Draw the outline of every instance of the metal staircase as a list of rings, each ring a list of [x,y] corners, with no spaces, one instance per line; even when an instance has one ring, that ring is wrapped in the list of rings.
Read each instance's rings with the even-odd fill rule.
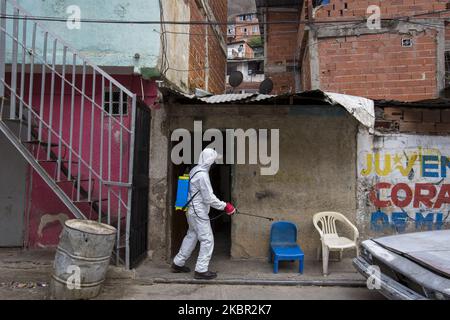
[[[136,95],[122,85],[96,65],[90,62],[64,41],[37,21],[13,0],[0,0],[0,130],[15,147],[75,217],[81,219],[91,219],[112,225],[118,229],[115,250],[116,262],[130,266],[130,233],[136,110]]]

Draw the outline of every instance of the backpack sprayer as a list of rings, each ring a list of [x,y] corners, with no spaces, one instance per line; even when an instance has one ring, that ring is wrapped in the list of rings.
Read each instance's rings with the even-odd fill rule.
[[[189,199],[189,192],[190,178],[189,174],[185,174],[178,178],[177,193],[176,198],[175,209],[184,212],[186,212],[193,199],[198,195],[199,191],[196,193]],[[274,221],[274,219],[272,218],[256,215],[251,214],[239,211],[240,210],[236,209],[236,214],[249,216],[257,218],[264,219],[270,221]],[[226,214],[223,213],[218,216],[207,220],[213,221],[221,217]],[[194,207],[194,212],[199,219],[206,220],[199,217],[196,213]],[[200,170],[191,177],[193,178]]]

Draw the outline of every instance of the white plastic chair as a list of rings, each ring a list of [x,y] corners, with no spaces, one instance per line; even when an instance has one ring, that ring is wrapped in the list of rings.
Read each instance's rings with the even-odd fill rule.
[[[314,215],[313,220],[314,225],[320,235],[322,246],[318,248],[317,256],[318,260],[320,259],[320,248],[322,250],[323,270],[324,276],[328,275],[328,270],[329,252],[334,251],[340,251],[339,261],[342,259],[342,254],[345,249],[356,249],[357,256],[359,256],[359,249],[357,243],[359,236],[358,230],[343,214],[336,212],[321,212]],[[353,240],[338,235],[336,225],[336,221],[339,221],[351,228],[353,230],[354,234]]]

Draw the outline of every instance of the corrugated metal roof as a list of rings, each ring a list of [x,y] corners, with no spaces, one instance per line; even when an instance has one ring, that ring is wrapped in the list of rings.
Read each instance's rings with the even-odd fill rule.
[[[208,97],[198,99],[209,104],[226,103],[232,102],[236,102],[246,100],[256,95],[257,94],[250,93],[247,93],[243,94],[227,94],[215,95]]]
[[[268,95],[251,93],[235,94],[225,94],[215,95],[204,97],[198,97],[194,95],[185,94],[174,90],[169,90],[170,93],[178,96],[182,96],[190,100],[194,103],[202,102],[209,104],[220,104],[237,102],[241,103],[250,102],[256,102],[265,100],[277,97],[276,95]]]
[[[239,94],[227,94],[215,95],[204,97],[198,97],[194,95],[190,95],[186,94],[166,88],[160,88],[161,91],[166,91],[166,94],[182,98],[178,103],[199,104],[243,104],[256,105],[259,103],[266,104],[273,102],[277,104],[290,105],[309,105],[313,104],[336,105],[343,107],[354,117],[365,126],[372,129],[375,123],[374,101],[366,98],[334,93],[326,92],[319,90],[307,91],[295,94],[273,95],[255,94],[251,93]]]

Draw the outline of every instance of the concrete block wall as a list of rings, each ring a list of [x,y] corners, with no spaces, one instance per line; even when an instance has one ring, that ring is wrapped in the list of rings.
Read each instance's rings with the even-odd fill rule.
[[[352,222],[356,224],[356,138],[358,125],[357,121],[343,110],[324,107],[314,111],[306,106],[266,106],[238,107],[229,105],[219,106],[210,106],[206,105],[191,107],[180,105],[171,105],[170,116],[170,131],[181,127],[193,132],[193,121],[201,113],[203,129],[223,128],[225,122],[229,128],[279,129],[280,139],[279,151],[280,169],[275,176],[260,176],[260,165],[233,165],[233,179],[232,200],[242,211],[296,223],[299,230],[299,241],[309,261],[315,259],[317,249],[320,244],[320,238],[312,223],[312,218],[315,213],[323,211],[339,211],[346,215]],[[270,225],[267,221],[243,216],[236,216],[232,221],[231,240],[232,238],[231,257],[238,259],[266,258],[269,242]],[[171,237],[170,226],[156,230],[155,238],[162,238],[167,234]],[[153,216],[159,216],[160,212],[149,212]],[[349,230],[340,230],[350,237]]]
[[[437,109],[399,108],[389,107],[383,109],[383,117],[377,120],[376,125],[379,129],[393,132],[444,135],[450,134],[450,109]]]

